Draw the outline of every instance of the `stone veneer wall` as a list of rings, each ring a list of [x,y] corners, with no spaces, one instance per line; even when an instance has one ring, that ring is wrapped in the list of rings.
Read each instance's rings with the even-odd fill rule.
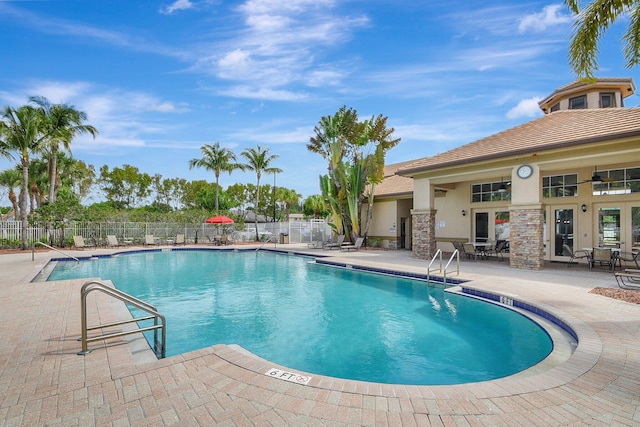
[[[543,243],[543,233],[544,221],[543,210],[538,208],[527,208],[523,209],[515,208],[510,209],[510,267],[514,268],[534,270],[541,270],[543,267],[544,258]]]
[[[435,235],[435,222],[436,210],[429,210],[425,211],[412,211],[412,252],[414,257],[424,259],[431,259],[436,252],[437,245]]]

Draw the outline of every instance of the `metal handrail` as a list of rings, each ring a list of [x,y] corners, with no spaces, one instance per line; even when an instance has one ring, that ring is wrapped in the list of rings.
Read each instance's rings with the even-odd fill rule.
[[[158,312],[156,307],[148,303],[99,281],[88,281],[81,288],[81,331],[82,351],[77,355],[85,355],[91,352],[88,348],[88,343],[152,330],[154,331],[154,351],[157,357],[164,358],[166,345],[166,320],[164,316]],[[129,320],[87,327],[87,310],[86,299],[88,294],[94,290],[99,291],[148,313],[149,315],[145,317],[136,318]],[[93,330],[107,328],[152,319],[155,321],[153,326],[139,328],[128,331],[123,331],[112,333],[108,333],[88,338],[88,331]],[[158,341],[158,329],[161,329],[161,342]]]
[[[437,251],[430,262],[427,268],[427,281],[431,280],[430,279],[431,268],[434,262],[439,258],[440,262],[440,266],[438,270],[434,270],[437,271],[442,271],[442,252],[439,248]]]
[[[274,248],[277,247],[277,243],[278,241],[277,236],[273,235],[272,236],[267,239],[267,240],[263,242],[261,246],[256,249],[256,253],[257,252],[261,249],[267,244],[272,242],[272,240],[274,244]]]
[[[81,261],[76,257],[61,251],[51,246],[41,242],[35,242],[32,248],[32,261],[34,261],[35,257],[35,246],[39,244],[64,255],[73,259],[77,262],[79,263]]]
[[[444,275],[444,282],[446,285],[447,275],[447,271],[455,256],[457,261],[456,264],[456,275],[459,275],[460,271],[460,265],[459,250],[455,249],[445,267],[444,268],[443,277]]]
[[[443,270],[442,261],[442,252],[439,248],[436,253],[430,262],[427,268],[427,281],[430,281],[431,268],[436,259],[439,259],[440,265],[438,269],[433,271],[438,271],[443,273],[443,283],[446,284],[447,282],[447,271],[455,256],[457,259],[457,270],[456,274],[459,275],[460,267],[459,252],[456,248],[449,259]]]

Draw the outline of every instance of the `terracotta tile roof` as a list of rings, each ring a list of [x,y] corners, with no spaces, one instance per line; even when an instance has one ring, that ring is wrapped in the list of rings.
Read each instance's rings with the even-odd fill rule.
[[[397,173],[409,176],[417,172],[425,171],[484,160],[501,158],[521,154],[544,151],[557,148],[591,144],[609,140],[633,136],[640,136],[640,107],[634,108],[613,108],[570,110],[557,111],[537,119],[431,157],[419,159],[399,169]]]

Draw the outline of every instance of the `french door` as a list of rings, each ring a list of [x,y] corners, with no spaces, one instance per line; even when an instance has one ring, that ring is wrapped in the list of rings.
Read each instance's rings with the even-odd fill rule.
[[[569,205],[571,206],[551,206],[550,211],[545,217],[546,224],[544,229],[549,229],[549,240],[546,249],[547,255],[550,260],[563,261],[569,260],[571,255],[570,251],[581,250],[575,247],[574,229],[577,227],[576,220],[576,210],[577,206]]]

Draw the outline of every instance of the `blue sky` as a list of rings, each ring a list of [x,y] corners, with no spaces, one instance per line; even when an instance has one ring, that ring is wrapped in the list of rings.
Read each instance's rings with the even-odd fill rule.
[[[402,142],[387,154],[387,164],[433,155],[541,116],[537,101],[576,78],[566,62],[572,18],[561,2],[519,1],[286,0],[48,1],[0,0],[0,64],[0,105],[23,106],[30,96],[44,96],[54,103],[67,103],[85,112],[100,134],[95,140],[81,136],[72,143],[73,156],[96,166],[132,164],[148,174],[214,181],[212,174],[203,170],[188,170],[188,160],[200,156],[200,146],[218,141],[238,154],[245,148],[263,144],[279,157],[274,165],[284,170],[277,177],[277,185],[295,189],[305,197],[318,192],[318,176],[326,172],[325,160],[305,148],[320,117],[333,114],[343,105],[355,108],[362,119],[383,113]],[[626,24],[624,20],[612,27],[600,46],[598,77],[636,77],[637,69],[626,69],[619,40]],[[220,177],[224,187],[236,182],[255,183],[255,175],[236,172]],[[638,106],[638,95],[626,99],[626,106]],[[0,159],[0,170],[11,166],[11,162]],[[0,204],[7,205],[6,194],[0,194]]]

